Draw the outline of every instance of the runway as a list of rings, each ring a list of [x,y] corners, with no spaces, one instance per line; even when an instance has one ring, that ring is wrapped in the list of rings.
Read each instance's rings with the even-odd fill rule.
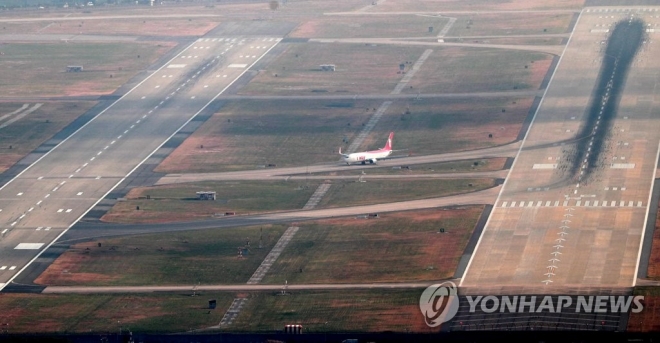
[[[205,108],[254,64],[276,46],[281,39],[277,36],[221,36],[212,34],[196,41],[154,72],[93,119],[67,138],[0,189],[0,290],[13,279],[102,199],[143,163],[170,138]]]
[[[635,285],[640,251],[660,149],[660,122],[657,117],[660,107],[659,60],[653,57],[660,54],[655,34],[647,29],[645,41],[634,59],[609,128],[604,137],[600,158],[596,163],[587,153],[573,179],[570,168],[561,167],[572,158],[571,149],[584,144],[586,151],[595,153],[596,144],[569,143],[586,123],[604,55],[608,37],[617,21],[638,18],[651,28],[660,23],[660,7],[590,7],[583,10],[518,155],[504,185],[460,285],[464,293],[497,294],[513,289],[527,289],[540,294],[555,293],[561,289],[599,287],[612,288],[631,287]],[[598,116],[592,124],[606,126]],[[603,94],[603,106],[607,106],[607,98],[614,95]]]

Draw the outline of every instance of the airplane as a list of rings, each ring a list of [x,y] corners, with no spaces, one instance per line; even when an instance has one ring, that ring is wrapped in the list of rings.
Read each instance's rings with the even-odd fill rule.
[[[358,152],[349,154],[342,154],[340,146],[339,153],[346,164],[349,165],[355,162],[360,162],[364,165],[367,161],[371,164],[376,163],[378,159],[384,159],[391,155],[392,151],[392,140],[394,132],[391,132],[387,141],[385,145],[382,149],[362,152]]]

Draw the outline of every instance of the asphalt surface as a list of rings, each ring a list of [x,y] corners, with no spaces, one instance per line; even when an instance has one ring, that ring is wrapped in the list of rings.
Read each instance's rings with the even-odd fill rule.
[[[189,122],[256,62],[278,43],[281,38],[270,36],[246,35],[235,37],[208,36],[195,41],[169,62],[153,72],[132,89],[70,136],[59,143],[0,189],[0,222],[4,224],[0,231],[0,290],[43,252],[112,190],[119,185],[179,130]]]
[[[564,156],[563,152],[580,139],[580,129],[589,125],[590,112],[594,94],[598,95],[598,81],[602,71],[606,44],[617,22],[633,17],[652,27],[658,23],[656,8],[587,8],[583,10],[545,94],[542,102],[507,178],[466,272],[462,278],[460,287],[468,294],[497,294],[505,292],[518,292],[523,289],[539,293],[553,293],[569,287],[587,290],[595,287],[610,288],[629,288],[635,285],[642,245],[645,238],[645,228],[651,212],[651,191],[655,180],[660,138],[660,122],[656,119],[660,106],[657,73],[660,61],[652,57],[659,54],[652,34],[648,34],[647,40],[632,60],[632,65],[624,81],[619,84],[622,89],[614,117],[609,130],[603,133],[605,140],[602,158],[593,167],[593,176],[589,182],[562,183],[570,173],[557,167]],[[635,40],[624,37],[623,41],[634,49]]]

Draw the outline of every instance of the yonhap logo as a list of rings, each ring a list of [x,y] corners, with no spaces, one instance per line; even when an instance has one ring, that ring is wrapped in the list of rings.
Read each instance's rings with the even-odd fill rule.
[[[441,284],[434,284],[425,289],[420,298],[419,306],[421,311],[424,316],[425,322],[429,327],[436,327],[443,323],[452,319],[457,313],[459,306],[457,291],[457,286],[452,282],[448,281]]]

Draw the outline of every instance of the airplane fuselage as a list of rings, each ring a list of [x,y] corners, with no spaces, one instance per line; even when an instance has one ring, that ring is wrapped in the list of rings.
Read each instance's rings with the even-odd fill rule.
[[[355,163],[360,163],[365,164],[368,162],[372,164],[377,162],[377,160],[387,157],[392,154],[392,150],[386,150],[382,149],[378,150],[356,153],[349,154],[342,159],[348,164]]]

